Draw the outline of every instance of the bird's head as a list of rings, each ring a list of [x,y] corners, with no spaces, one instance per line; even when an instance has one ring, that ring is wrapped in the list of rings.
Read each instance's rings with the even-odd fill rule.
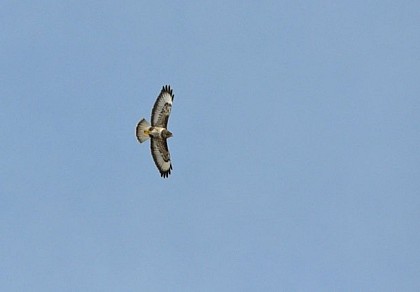
[[[173,136],[173,135],[170,131],[166,130],[165,130],[163,131],[162,132],[162,136],[165,138],[169,138]]]

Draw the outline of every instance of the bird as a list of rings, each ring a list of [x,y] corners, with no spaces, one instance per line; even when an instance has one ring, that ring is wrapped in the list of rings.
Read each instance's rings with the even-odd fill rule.
[[[139,121],[136,127],[136,135],[137,139],[141,144],[150,138],[151,151],[154,162],[160,173],[161,177],[166,178],[171,174],[172,166],[170,154],[167,143],[167,139],[174,136],[167,128],[169,117],[171,112],[174,95],[170,85],[164,85],[154,104],[151,115],[151,126],[145,118],[143,118]]]

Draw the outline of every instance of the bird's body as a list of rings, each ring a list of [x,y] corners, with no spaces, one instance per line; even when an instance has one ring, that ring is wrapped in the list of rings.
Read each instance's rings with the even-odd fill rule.
[[[151,140],[151,150],[154,161],[160,172],[162,177],[168,177],[171,172],[172,168],[169,151],[167,145],[167,139],[172,137],[172,133],[167,130],[167,125],[172,106],[172,104],[174,97],[172,90],[169,86],[164,86],[161,91],[153,107],[151,120],[153,125],[150,125],[144,118],[137,124],[136,131],[136,137],[141,144],[150,138]]]
[[[165,137],[168,131],[167,132],[166,128],[160,127],[154,127],[150,126],[150,127],[144,130],[144,134],[150,136],[148,137],[161,138],[167,138]]]

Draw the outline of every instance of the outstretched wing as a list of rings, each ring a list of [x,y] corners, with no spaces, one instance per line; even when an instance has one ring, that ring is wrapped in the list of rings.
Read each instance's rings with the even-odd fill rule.
[[[169,85],[164,85],[153,107],[152,112],[151,120],[152,126],[167,128],[167,125],[172,106],[172,104],[174,97],[172,90]]]
[[[160,138],[154,137],[152,138],[151,139],[151,150],[154,161],[156,165],[159,170],[162,177],[168,177],[171,172],[172,168],[170,157],[170,155],[167,144],[167,140]]]

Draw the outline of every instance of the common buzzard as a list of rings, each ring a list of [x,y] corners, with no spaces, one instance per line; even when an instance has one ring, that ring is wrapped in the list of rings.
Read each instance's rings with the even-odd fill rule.
[[[170,155],[167,144],[167,139],[172,137],[172,133],[166,129],[171,111],[174,95],[169,85],[165,85],[162,89],[152,109],[151,122],[151,126],[144,118],[137,124],[136,131],[136,136],[139,142],[142,143],[150,138],[151,140],[151,152],[155,163],[160,172],[161,177],[167,178],[171,172],[172,168]]]

